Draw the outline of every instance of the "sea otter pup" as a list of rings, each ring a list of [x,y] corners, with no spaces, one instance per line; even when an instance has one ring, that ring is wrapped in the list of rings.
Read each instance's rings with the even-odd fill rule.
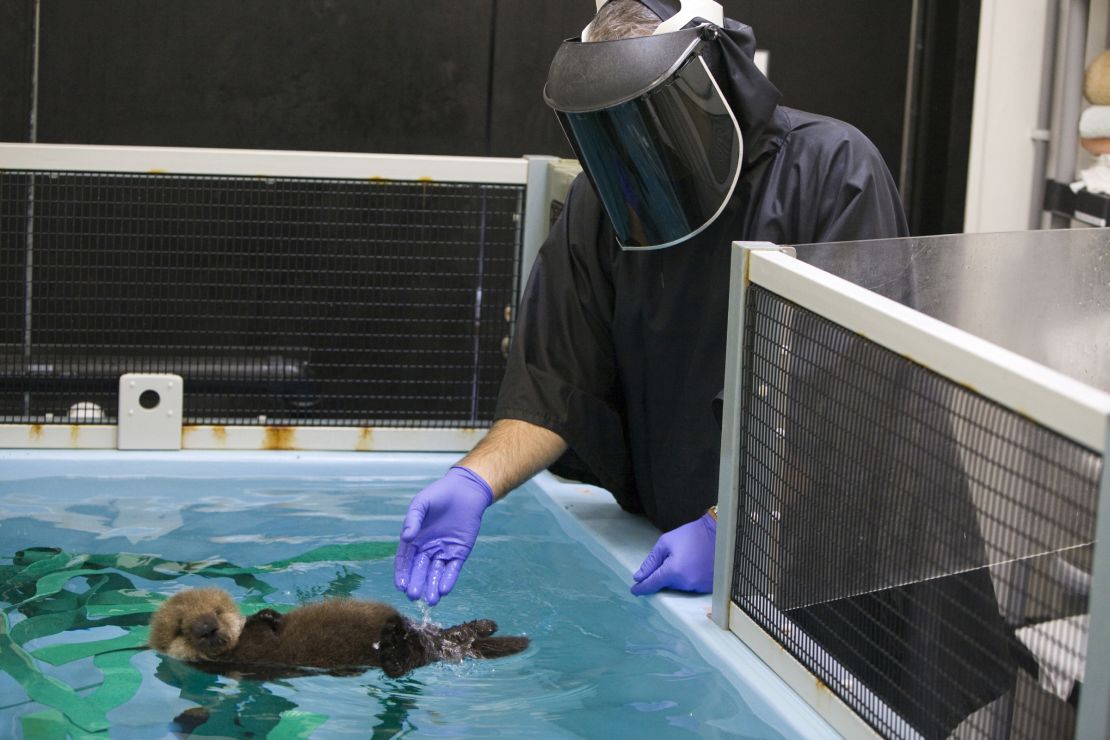
[[[447,628],[416,624],[385,603],[347,599],[332,599],[301,606],[283,615],[268,608],[246,618],[228,592],[218,588],[198,588],[177,593],[162,604],[152,617],[148,644],[153,650],[193,664],[207,672],[265,679],[285,678],[323,672],[335,675],[357,675],[369,667],[381,667],[387,676],[397,677],[423,665],[442,660],[460,660],[467,657],[496,658],[524,651],[530,641],[525,637],[492,637],[498,626],[490,620],[478,620]]]

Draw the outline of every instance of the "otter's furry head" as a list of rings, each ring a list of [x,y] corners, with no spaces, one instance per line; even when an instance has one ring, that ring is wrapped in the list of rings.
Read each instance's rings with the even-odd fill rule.
[[[218,588],[200,588],[179,592],[164,602],[154,614],[150,626],[149,646],[159,652],[184,661],[191,662],[218,660],[220,656],[235,648],[245,621],[237,605],[228,593]]]

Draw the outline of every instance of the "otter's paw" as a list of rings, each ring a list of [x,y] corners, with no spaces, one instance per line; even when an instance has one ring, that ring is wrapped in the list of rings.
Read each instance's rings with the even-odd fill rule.
[[[209,720],[210,712],[207,708],[198,706],[189,708],[178,715],[174,718],[171,725],[175,731],[184,735],[190,735],[195,730]]]
[[[379,640],[379,654],[382,669],[388,677],[395,678],[403,675],[418,667],[425,665],[432,661],[422,637],[412,624],[402,617],[393,617],[388,620],[382,630]]]
[[[272,609],[263,609],[247,618],[246,625],[255,625],[255,624],[268,626],[272,631],[276,632],[280,629],[283,619],[283,615]]]

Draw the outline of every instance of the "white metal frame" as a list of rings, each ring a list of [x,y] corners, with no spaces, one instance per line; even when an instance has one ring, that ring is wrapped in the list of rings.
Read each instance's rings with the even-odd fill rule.
[[[1098,452],[1106,447],[1106,424],[1110,414],[1110,394],[1106,393],[975,336],[778,252],[753,252],[749,269],[749,280],[840,325],[1081,444]]]
[[[528,178],[528,162],[521,158],[445,157],[433,156],[260,150],[70,145],[0,143],[0,170],[41,170],[162,174],[225,175],[255,177],[313,177],[367,180],[390,180],[525,185]]]
[[[1087,640],[1087,651],[1082,691],[1080,699],[1075,738],[1110,738],[1110,554],[1107,550],[1110,545],[1110,420],[1106,425],[1107,444],[1103,449],[1101,478],[1094,550],[1092,580],[1088,609],[1090,617]]]
[[[1109,512],[1098,520],[1098,536],[1110,541],[1110,427],[1110,395],[786,255],[772,244],[737,242],[733,244],[719,499],[719,521],[712,613],[715,623],[734,632],[843,734],[850,736],[874,735],[873,731],[850,707],[835,696],[730,599],[738,509],[742,366],[744,316],[748,285],[754,283],[946,377],[1104,456],[1099,509]],[[1080,705],[1078,737],[1110,737],[1110,558],[1103,547],[1096,547],[1090,610],[1091,619],[1086,678]]]
[[[183,425],[181,432],[181,449],[208,450],[284,450],[426,452],[466,452],[485,435],[486,428],[423,428],[324,426],[288,426],[259,424],[255,425]],[[116,425],[70,424],[0,424],[0,449],[118,449],[118,431]]]
[[[763,242],[735,242],[732,249],[722,432],[718,501],[718,524],[715,554],[711,617],[718,626],[731,631],[813,708],[839,733],[850,738],[868,738],[879,736],[861,717],[803,665],[784,650],[781,644],[731,600],[731,587],[736,539],[740,480],[739,474],[742,409],[739,405],[743,376],[743,334],[748,285],[753,281],[751,270],[754,256],[759,255],[790,260],[794,259],[774,244]]]
[[[79,145],[0,143],[0,170],[238,176],[260,178],[275,177],[330,178],[370,181],[395,181],[526,186],[521,267],[527,269],[547,234],[549,170],[562,161],[552,157],[505,158],[293,151]],[[265,449],[415,451],[467,451],[486,433],[484,428],[438,429],[434,428],[283,426],[261,419],[251,426],[187,425],[182,428],[182,449]],[[46,448],[109,449],[117,447],[117,429],[114,425],[52,424],[0,424],[0,448]],[[523,285],[527,272],[518,275],[518,285]]]

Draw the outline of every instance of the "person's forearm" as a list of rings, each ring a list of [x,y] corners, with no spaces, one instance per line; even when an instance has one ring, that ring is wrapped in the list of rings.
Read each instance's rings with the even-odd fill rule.
[[[559,435],[545,428],[521,420],[503,419],[495,422],[486,435],[458,464],[477,473],[490,485],[495,499],[500,499],[516,487],[553,463],[567,450],[567,444]]]

